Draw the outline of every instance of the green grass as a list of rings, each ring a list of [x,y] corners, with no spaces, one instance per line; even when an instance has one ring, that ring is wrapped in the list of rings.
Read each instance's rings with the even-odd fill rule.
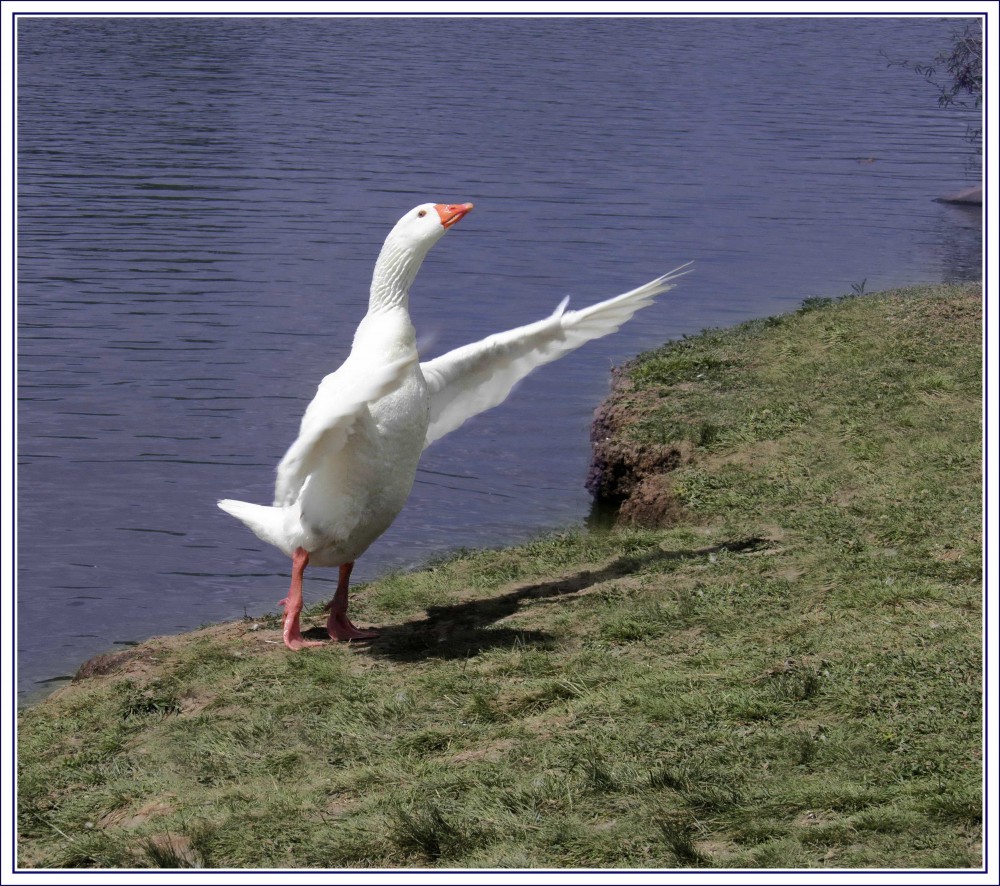
[[[351,605],[360,622],[382,625],[382,638],[368,647],[342,644],[292,655],[277,644],[277,618],[241,622],[147,643],[116,673],[82,680],[21,714],[19,728],[19,864],[23,867],[203,867],[968,868],[981,864],[981,295],[978,287],[941,287],[806,305],[797,313],[685,339],[636,360],[616,396],[635,410],[623,433],[639,444],[686,441],[692,458],[664,479],[683,506],[683,520],[668,528],[559,533],[511,550],[471,552],[359,588]],[[303,627],[323,622],[317,606]]]

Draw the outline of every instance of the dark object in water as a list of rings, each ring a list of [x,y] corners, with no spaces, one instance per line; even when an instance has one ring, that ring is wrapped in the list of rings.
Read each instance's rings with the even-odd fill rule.
[[[936,198],[937,202],[962,205],[982,205],[982,185],[971,187],[943,197]]]

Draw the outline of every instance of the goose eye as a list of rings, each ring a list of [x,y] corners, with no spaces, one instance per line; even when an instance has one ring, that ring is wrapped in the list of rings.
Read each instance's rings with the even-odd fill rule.
[[[418,213],[418,217],[423,217],[427,215],[426,210],[420,210]]]

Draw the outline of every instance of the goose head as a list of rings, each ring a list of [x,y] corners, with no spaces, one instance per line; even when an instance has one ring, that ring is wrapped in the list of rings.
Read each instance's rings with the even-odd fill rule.
[[[474,208],[472,203],[455,204],[425,203],[413,208],[400,219],[390,232],[383,246],[376,265],[372,283],[372,307],[405,303],[406,294],[423,260],[433,245],[443,236],[446,231]]]
[[[426,203],[415,207],[400,219],[390,233],[386,243],[391,241],[397,246],[409,251],[426,253],[441,237],[447,230],[473,209],[473,203],[455,204],[438,204]]]

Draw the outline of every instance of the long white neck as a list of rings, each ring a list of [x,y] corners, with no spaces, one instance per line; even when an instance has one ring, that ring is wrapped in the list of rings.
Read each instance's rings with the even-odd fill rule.
[[[403,247],[391,237],[384,244],[375,266],[370,292],[369,313],[374,313],[398,307],[408,310],[408,293],[428,250],[411,247]]]

